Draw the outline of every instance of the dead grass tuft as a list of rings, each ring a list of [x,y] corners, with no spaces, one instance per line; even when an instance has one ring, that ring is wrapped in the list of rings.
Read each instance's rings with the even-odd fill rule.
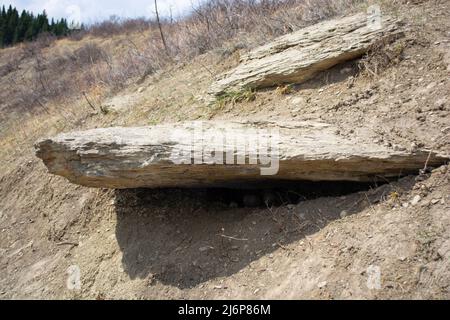
[[[288,95],[293,93],[294,91],[294,86],[292,84],[288,84],[286,85],[278,86],[276,90],[276,93],[280,95]]]
[[[229,91],[222,94],[217,98],[216,103],[219,107],[219,108],[223,108],[225,105],[230,104],[235,105],[233,104],[244,102],[250,102],[255,100],[256,99],[256,95],[255,91],[250,88],[245,88],[245,89],[234,91]]]
[[[399,40],[392,43],[383,42],[379,43],[372,47],[368,53],[361,59],[359,63],[359,67],[361,74],[366,76],[373,77],[377,77],[386,69],[391,66],[399,63],[403,58],[403,53],[408,43],[404,40]]]

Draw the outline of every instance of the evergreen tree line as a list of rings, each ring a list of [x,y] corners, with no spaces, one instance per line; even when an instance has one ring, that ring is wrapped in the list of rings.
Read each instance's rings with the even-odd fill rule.
[[[20,15],[18,10],[10,5],[8,9],[3,6],[0,13],[0,48],[6,46],[13,45],[20,42],[33,40],[37,38],[39,34],[48,33],[59,37],[68,35],[70,30],[66,19],[56,20],[53,19],[49,20],[45,11],[43,13],[36,16],[32,13],[25,10],[24,9]]]

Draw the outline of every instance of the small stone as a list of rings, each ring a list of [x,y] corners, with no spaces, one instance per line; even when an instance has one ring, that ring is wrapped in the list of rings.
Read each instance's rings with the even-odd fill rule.
[[[445,98],[440,98],[442,99],[438,99],[435,103],[436,108],[441,111],[445,109],[446,98],[445,100]]]
[[[318,285],[318,288],[321,289],[327,286],[327,281],[322,281],[324,282],[320,282]]]
[[[428,201],[424,201],[421,203],[421,207],[428,207],[430,204],[430,202]]]
[[[420,202],[421,198],[419,195],[417,195],[412,199],[411,204],[413,206],[414,206],[418,204]]]
[[[436,87],[437,83],[436,82],[432,82],[428,84],[426,88],[427,91],[429,91],[435,87]]]
[[[421,122],[425,122],[426,121],[426,117],[422,115],[418,116],[417,115],[416,119]]]
[[[443,243],[441,247],[437,250],[437,254],[438,253],[440,257],[445,258],[450,252],[450,240],[447,240],[447,241]]]
[[[215,248],[208,246],[203,247],[199,248],[199,251],[202,252],[203,252],[214,249]]]
[[[229,206],[229,207],[233,209],[238,208],[238,204],[235,202],[231,202]]]
[[[394,150],[397,151],[404,151],[407,149],[402,146],[398,145],[397,145],[393,145]]]
[[[433,199],[432,198],[431,203],[434,205],[440,202],[440,199]]]
[[[340,216],[342,218],[344,218],[348,216],[348,212],[346,210],[342,210],[344,211],[341,211]]]
[[[293,99],[292,97],[291,103],[295,105],[304,105],[306,101],[305,100],[303,97],[294,97]],[[302,110],[298,109],[293,110],[296,112],[300,112]]]

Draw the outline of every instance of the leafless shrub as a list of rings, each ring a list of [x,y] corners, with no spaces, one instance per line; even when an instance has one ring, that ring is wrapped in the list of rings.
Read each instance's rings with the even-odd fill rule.
[[[402,40],[398,40],[394,42],[387,41],[376,43],[363,58],[359,61],[359,67],[361,74],[367,76],[372,77],[376,77],[384,70],[390,66],[394,64],[399,63],[402,58],[404,49],[405,50],[407,43]]]
[[[45,53],[44,46],[39,42],[35,42],[24,46],[22,51],[18,50],[27,61],[27,67],[20,72],[17,71],[11,79],[12,82],[6,90],[10,93],[9,98],[3,107],[7,110],[22,111],[29,111],[45,109],[45,104],[51,100],[55,102],[80,94],[83,90],[87,90],[94,85],[99,83],[104,75],[99,72],[100,66],[108,64],[109,57],[104,50],[94,43],[88,43],[73,51],[66,51],[62,53]]]
[[[209,0],[192,9],[191,14],[177,21],[169,20],[161,20],[159,25],[157,21],[142,19],[122,20],[114,16],[107,21],[90,27],[87,32],[95,36],[109,36],[131,32],[147,30],[149,37],[145,48],[139,48],[130,40],[126,45],[127,51],[119,57],[105,59],[105,55],[99,55],[108,63],[99,69],[98,75],[102,82],[113,88],[120,88],[133,78],[141,79],[154,72],[174,62],[184,62],[211,50],[219,50],[223,56],[227,56],[238,50],[255,46],[275,37],[301,28],[328,17],[352,10],[365,0],[224,0]],[[162,35],[165,41],[163,46]]]
[[[86,30],[82,29],[83,30],[73,30],[72,33],[71,31],[67,37],[69,39],[73,41],[80,41],[84,39],[88,33]]]
[[[58,38],[54,36],[49,33],[43,33],[38,36],[38,38],[33,41],[29,42],[25,42],[23,45],[23,50],[22,50],[25,56],[26,57],[30,57],[36,55],[36,53],[42,50],[42,49],[50,47],[57,39]]]
[[[157,31],[158,25],[153,21],[145,21],[144,25],[150,32],[149,44],[142,54],[148,57],[146,70],[153,70],[164,66],[173,61],[185,61],[211,50],[219,50],[223,56],[227,56],[240,49],[253,47],[277,36],[294,31],[323,19],[346,12],[352,11],[366,0],[209,0],[192,9],[191,14],[177,21],[167,20],[161,22],[163,32],[167,48],[161,45],[161,36]],[[124,21],[117,21],[112,20],[91,29],[94,34],[113,34],[123,32]],[[127,30],[133,29],[127,26]],[[100,32],[101,28],[106,30]]]
[[[103,60],[107,59],[107,55],[105,51],[97,45],[95,43],[89,42],[73,52],[72,58],[76,64],[80,66],[88,64],[93,64],[99,61],[99,60]]]
[[[350,12],[367,0],[210,0],[193,7],[189,15],[178,20],[162,19],[160,31],[157,21],[142,18],[125,20],[113,17],[106,21],[93,25],[82,31],[72,34],[73,39],[79,40],[88,35],[95,37],[110,37],[121,34],[128,34],[145,31],[148,36],[148,41],[144,46],[133,43],[130,36],[125,40],[121,40],[119,53],[108,51],[93,42],[88,42],[75,50],[67,49],[62,53],[54,53],[47,49],[55,39],[48,36],[42,36],[36,41],[23,45],[20,59],[27,59],[29,68],[21,73],[16,69],[20,66],[15,62],[0,65],[0,75],[15,74],[6,90],[10,96],[0,95],[1,101],[6,101],[7,107],[16,110],[32,110],[37,107],[44,108],[48,100],[57,101],[80,95],[94,86],[102,86],[114,90],[122,88],[132,81],[141,79],[175,62],[184,62],[211,50],[217,50],[223,56],[229,56],[237,50],[250,48],[263,43],[277,36],[294,31],[318,21],[338,14]],[[162,44],[161,31],[165,39],[166,49]]]
[[[111,16],[109,19],[92,25],[87,28],[86,33],[99,37],[109,37],[114,35],[135,32],[141,32],[148,29],[150,24],[152,24],[150,21],[144,18],[126,19],[121,19],[116,16]]]
[[[0,65],[0,77],[4,77],[13,72],[19,69],[21,60],[20,58],[15,57],[12,59],[13,58],[4,59],[6,60],[4,63]]]

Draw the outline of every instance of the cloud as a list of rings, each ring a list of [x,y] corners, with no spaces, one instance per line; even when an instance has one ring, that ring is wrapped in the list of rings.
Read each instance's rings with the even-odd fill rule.
[[[8,1],[0,0],[0,5],[8,6],[10,4],[16,7],[20,10],[25,9],[37,13],[42,12],[44,9],[50,17],[59,18],[66,18],[70,21],[77,19],[84,23],[91,23],[106,19],[113,15],[130,18],[137,17],[154,17],[154,11],[153,0],[129,0],[125,1],[121,0],[24,0],[12,0]],[[158,0],[158,6],[161,16],[168,17],[170,12],[176,17],[188,12],[192,5],[196,5],[203,0]]]

